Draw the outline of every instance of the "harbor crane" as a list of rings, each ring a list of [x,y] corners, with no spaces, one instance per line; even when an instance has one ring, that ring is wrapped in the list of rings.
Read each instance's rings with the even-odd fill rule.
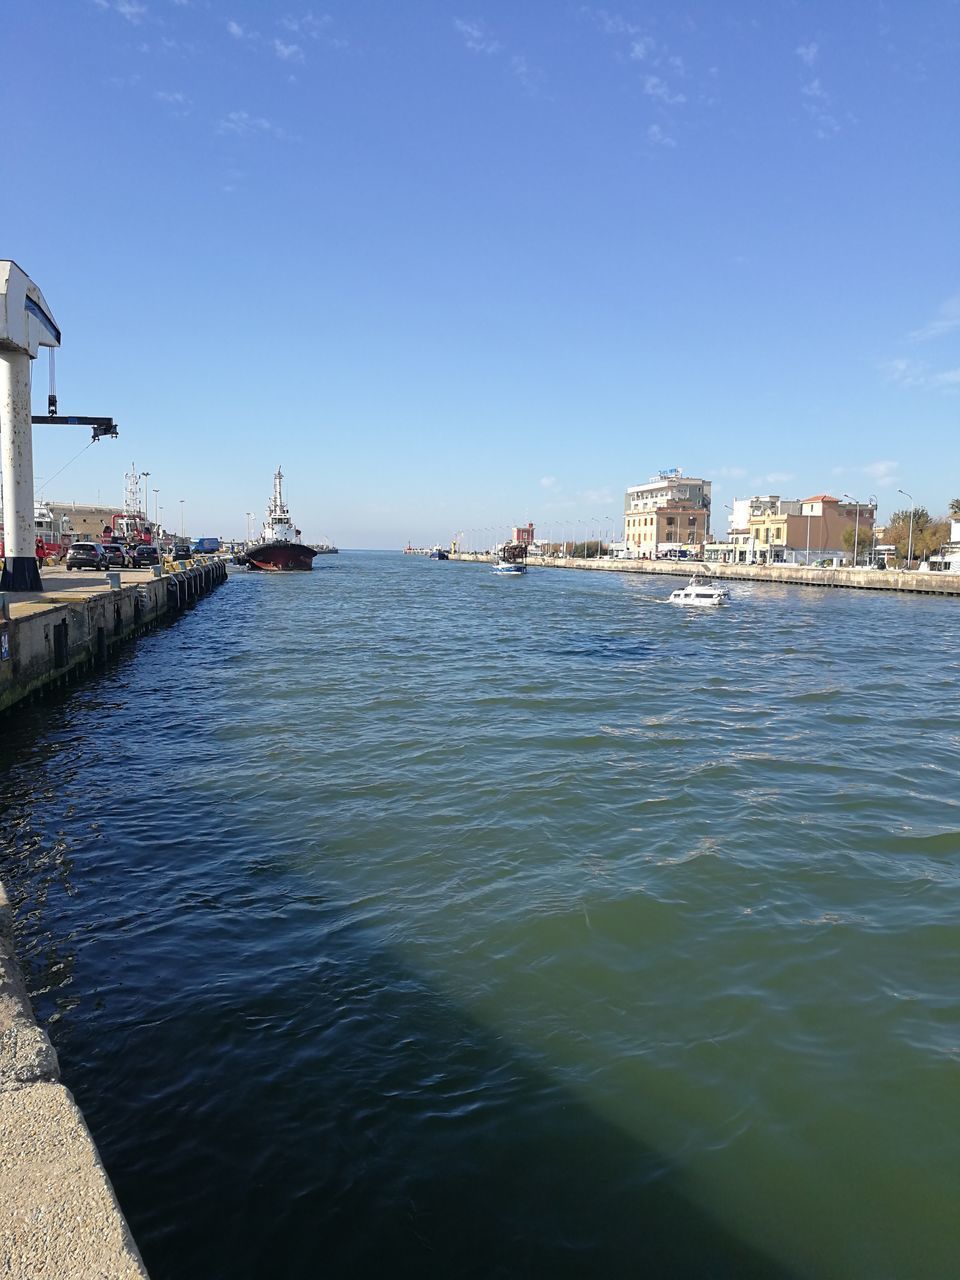
[[[0,589],[9,592],[43,591],[35,550],[36,542],[32,426],[39,423],[91,426],[94,442],[104,436],[117,436],[117,427],[111,418],[57,415],[57,400],[52,378],[47,417],[34,417],[31,412],[31,361],[36,358],[42,345],[51,351],[60,346],[61,333],[38,286],[12,260],[0,260],[0,468],[4,514],[4,558]]]

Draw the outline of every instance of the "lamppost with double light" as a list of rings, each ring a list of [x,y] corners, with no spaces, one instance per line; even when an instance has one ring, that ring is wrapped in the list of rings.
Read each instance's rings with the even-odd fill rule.
[[[913,530],[914,514],[914,503],[913,496],[902,489],[898,489],[898,493],[909,498],[911,505],[909,527],[907,565],[908,569],[912,561]]]
[[[141,478],[144,483],[144,499],[143,512],[145,521],[149,519],[148,510],[148,490],[147,481],[151,473],[146,471],[141,473]]]
[[[848,502],[853,501],[856,503],[855,541],[853,563],[853,567],[856,568],[858,563],[858,539],[859,527],[860,509],[861,505],[857,499],[853,499],[849,494],[843,494],[844,500]]]

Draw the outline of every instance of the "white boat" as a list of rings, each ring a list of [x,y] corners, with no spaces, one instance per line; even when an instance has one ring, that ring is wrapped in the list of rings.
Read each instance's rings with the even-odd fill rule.
[[[730,602],[730,592],[709,577],[701,574],[695,574],[686,585],[673,591],[669,597],[669,602],[685,606],[702,607],[718,606]]]
[[[526,573],[526,565],[521,563],[514,563],[498,562],[493,571],[495,574],[508,575],[520,575]]]

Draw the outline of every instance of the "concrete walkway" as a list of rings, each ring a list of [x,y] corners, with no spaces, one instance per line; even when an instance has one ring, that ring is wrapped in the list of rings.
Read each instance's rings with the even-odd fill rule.
[[[86,1125],[69,1091],[60,1082],[56,1052],[34,1018],[13,948],[11,912],[5,891],[0,884],[0,1275],[18,1280],[142,1280],[147,1274]]]

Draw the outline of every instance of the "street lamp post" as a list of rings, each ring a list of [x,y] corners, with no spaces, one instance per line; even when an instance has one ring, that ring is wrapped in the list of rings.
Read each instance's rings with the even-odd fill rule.
[[[807,522],[806,550],[805,555],[805,566],[809,568],[810,540],[811,518],[812,512],[809,508],[811,504],[808,503]]]
[[[856,568],[858,561],[858,541],[859,525],[860,509],[861,505],[857,499],[853,499],[846,493],[843,498],[848,502],[853,500],[856,504],[855,542],[854,550],[853,567]]]
[[[154,543],[159,549],[159,515],[158,498],[159,490],[155,487],[153,490],[155,498],[154,542]]]
[[[185,500],[183,499],[179,499],[180,507],[180,512],[181,518],[180,522],[181,526],[181,539],[185,537],[184,530],[184,506]]]
[[[870,561],[871,565],[876,565],[876,520],[877,516],[878,500],[875,495],[870,495],[869,499],[869,503],[872,509],[871,540],[871,557]]]
[[[898,493],[908,497],[911,503],[908,540],[908,548],[907,563],[908,569],[912,561],[913,530],[914,514],[914,503],[913,496],[902,489],[898,489]]]
[[[145,471],[141,473],[141,477],[144,483],[144,504],[143,508],[144,518],[146,521],[148,518],[148,492],[147,481],[151,473]]]

